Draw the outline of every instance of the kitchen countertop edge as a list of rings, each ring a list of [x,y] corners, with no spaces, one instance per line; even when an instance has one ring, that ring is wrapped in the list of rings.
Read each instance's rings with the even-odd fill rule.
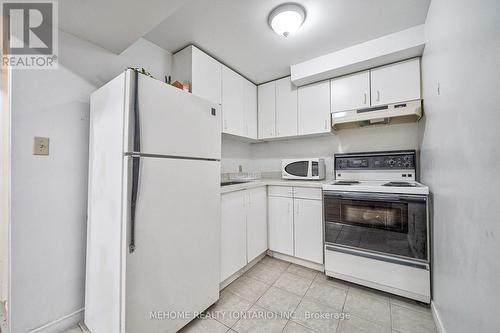
[[[265,186],[291,186],[302,187],[317,188],[322,189],[322,186],[329,183],[333,181],[333,179],[328,179],[315,181],[307,180],[294,180],[272,179],[261,179],[259,180],[251,181],[239,184],[223,186],[221,186],[221,194],[254,188]]]

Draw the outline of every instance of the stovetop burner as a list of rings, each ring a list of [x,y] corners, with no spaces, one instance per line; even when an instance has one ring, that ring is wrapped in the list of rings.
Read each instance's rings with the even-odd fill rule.
[[[358,184],[361,182],[357,181],[346,181],[340,180],[342,181],[337,181],[332,185],[351,185]]]
[[[407,182],[403,182],[393,181],[391,182],[390,182],[383,184],[383,186],[400,187],[416,187],[416,184]]]

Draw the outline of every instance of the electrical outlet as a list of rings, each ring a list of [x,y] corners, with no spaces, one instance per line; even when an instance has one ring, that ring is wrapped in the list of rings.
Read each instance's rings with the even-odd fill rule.
[[[241,165],[239,165],[239,171],[240,173],[243,172],[243,166]]]
[[[49,155],[49,138],[47,137],[34,137],[34,141],[33,154],[36,155]]]

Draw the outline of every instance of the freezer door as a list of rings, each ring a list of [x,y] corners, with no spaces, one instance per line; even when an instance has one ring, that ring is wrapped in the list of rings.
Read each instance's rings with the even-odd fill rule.
[[[175,332],[189,322],[196,313],[205,310],[219,298],[220,251],[220,162],[146,157],[127,157],[126,162],[129,166],[127,170],[131,182],[132,159],[140,159],[140,167],[135,216],[135,248],[133,252],[127,251],[126,259],[125,300],[125,333],[138,333]],[[130,205],[128,205],[127,232],[130,236]]]
[[[125,108],[126,114],[125,118],[127,131],[125,146],[127,152],[138,152],[146,154],[202,158],[219,160],[221,156],[221,117],[220,106],[142,74],[127,70],[127,99]]]

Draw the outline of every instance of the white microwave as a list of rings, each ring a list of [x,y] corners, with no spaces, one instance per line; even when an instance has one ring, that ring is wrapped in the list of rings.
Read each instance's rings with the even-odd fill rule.
[[[324,159],[318,158],[312,158],[308,159],[286,159],[282,160],[282,179],[293,179],[316,180],[320,180],[325,178],[325,166]]]

